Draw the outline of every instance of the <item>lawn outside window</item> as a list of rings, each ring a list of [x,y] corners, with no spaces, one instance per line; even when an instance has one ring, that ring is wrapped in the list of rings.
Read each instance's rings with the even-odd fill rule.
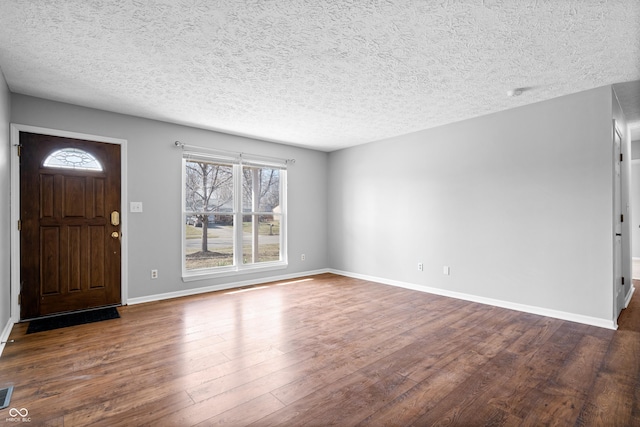
[[[183,156],[183,208],[182,223],[183,237],[182,276],[185,281],[264,270],[284,268],[287,264],[286,245],[286,162],[265,161],[245,155],[234,157],[184,151]]]

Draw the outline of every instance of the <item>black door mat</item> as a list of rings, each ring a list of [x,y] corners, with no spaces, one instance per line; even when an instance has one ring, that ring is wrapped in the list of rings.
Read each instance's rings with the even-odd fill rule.
[[[88,311],[71,313],[42,319],[34,320],[30,322],[26,333],[28,334],[62,328],[112,319],[121,317],[115,307],[110,307]]]

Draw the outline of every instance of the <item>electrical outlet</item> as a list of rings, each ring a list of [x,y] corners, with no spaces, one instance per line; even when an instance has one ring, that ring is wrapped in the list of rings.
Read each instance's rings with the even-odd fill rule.
[[[306,256],[305,254],[301,254],[301,261],[305,261],[306,260]]]
[[[424,271],[424,267],[423,263],[418,263],[418,271]]]
[[[151,279],[157,279],[158,277],[158,271],[157,269],[153,269],[152,271],[151,269]]]

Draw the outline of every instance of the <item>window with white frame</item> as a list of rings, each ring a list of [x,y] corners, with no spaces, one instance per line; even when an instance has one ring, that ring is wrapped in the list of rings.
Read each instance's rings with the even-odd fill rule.
[[[236,157],[184,151],[183,157],[183,276],[186,280],[211,275],[228,274],[259,269],[281,268],[287,264],[286,243],[286,163],[266,161],[244,155]]]

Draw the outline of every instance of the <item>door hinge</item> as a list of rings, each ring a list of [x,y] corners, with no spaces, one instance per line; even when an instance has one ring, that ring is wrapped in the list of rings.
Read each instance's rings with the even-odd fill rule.
[[[624,216],[622,213],[620,217],[621,218],[620,221],[623,222],[624,222]]]
[[[624,285],[625,284],[625,280],[624,276],[622,277],[621,278],[621,284]]]
[[[19,231],[21,231],[22,227],[21,220],[18,220],[17,225],[18,232]]]
[[[17,152],[18,157],[22,156],[21,155],[21,151],[22,145],[20,144],[16,144]]]
[[[22,297],[21,293],[19,294],[18,295],[18,304],[21,305],[22,305],[22,302],[21,297]]]
[[[623,160],[623,156],[624,157],[622,152],[621,154],[620,152],[620,162],[624,161]]]

